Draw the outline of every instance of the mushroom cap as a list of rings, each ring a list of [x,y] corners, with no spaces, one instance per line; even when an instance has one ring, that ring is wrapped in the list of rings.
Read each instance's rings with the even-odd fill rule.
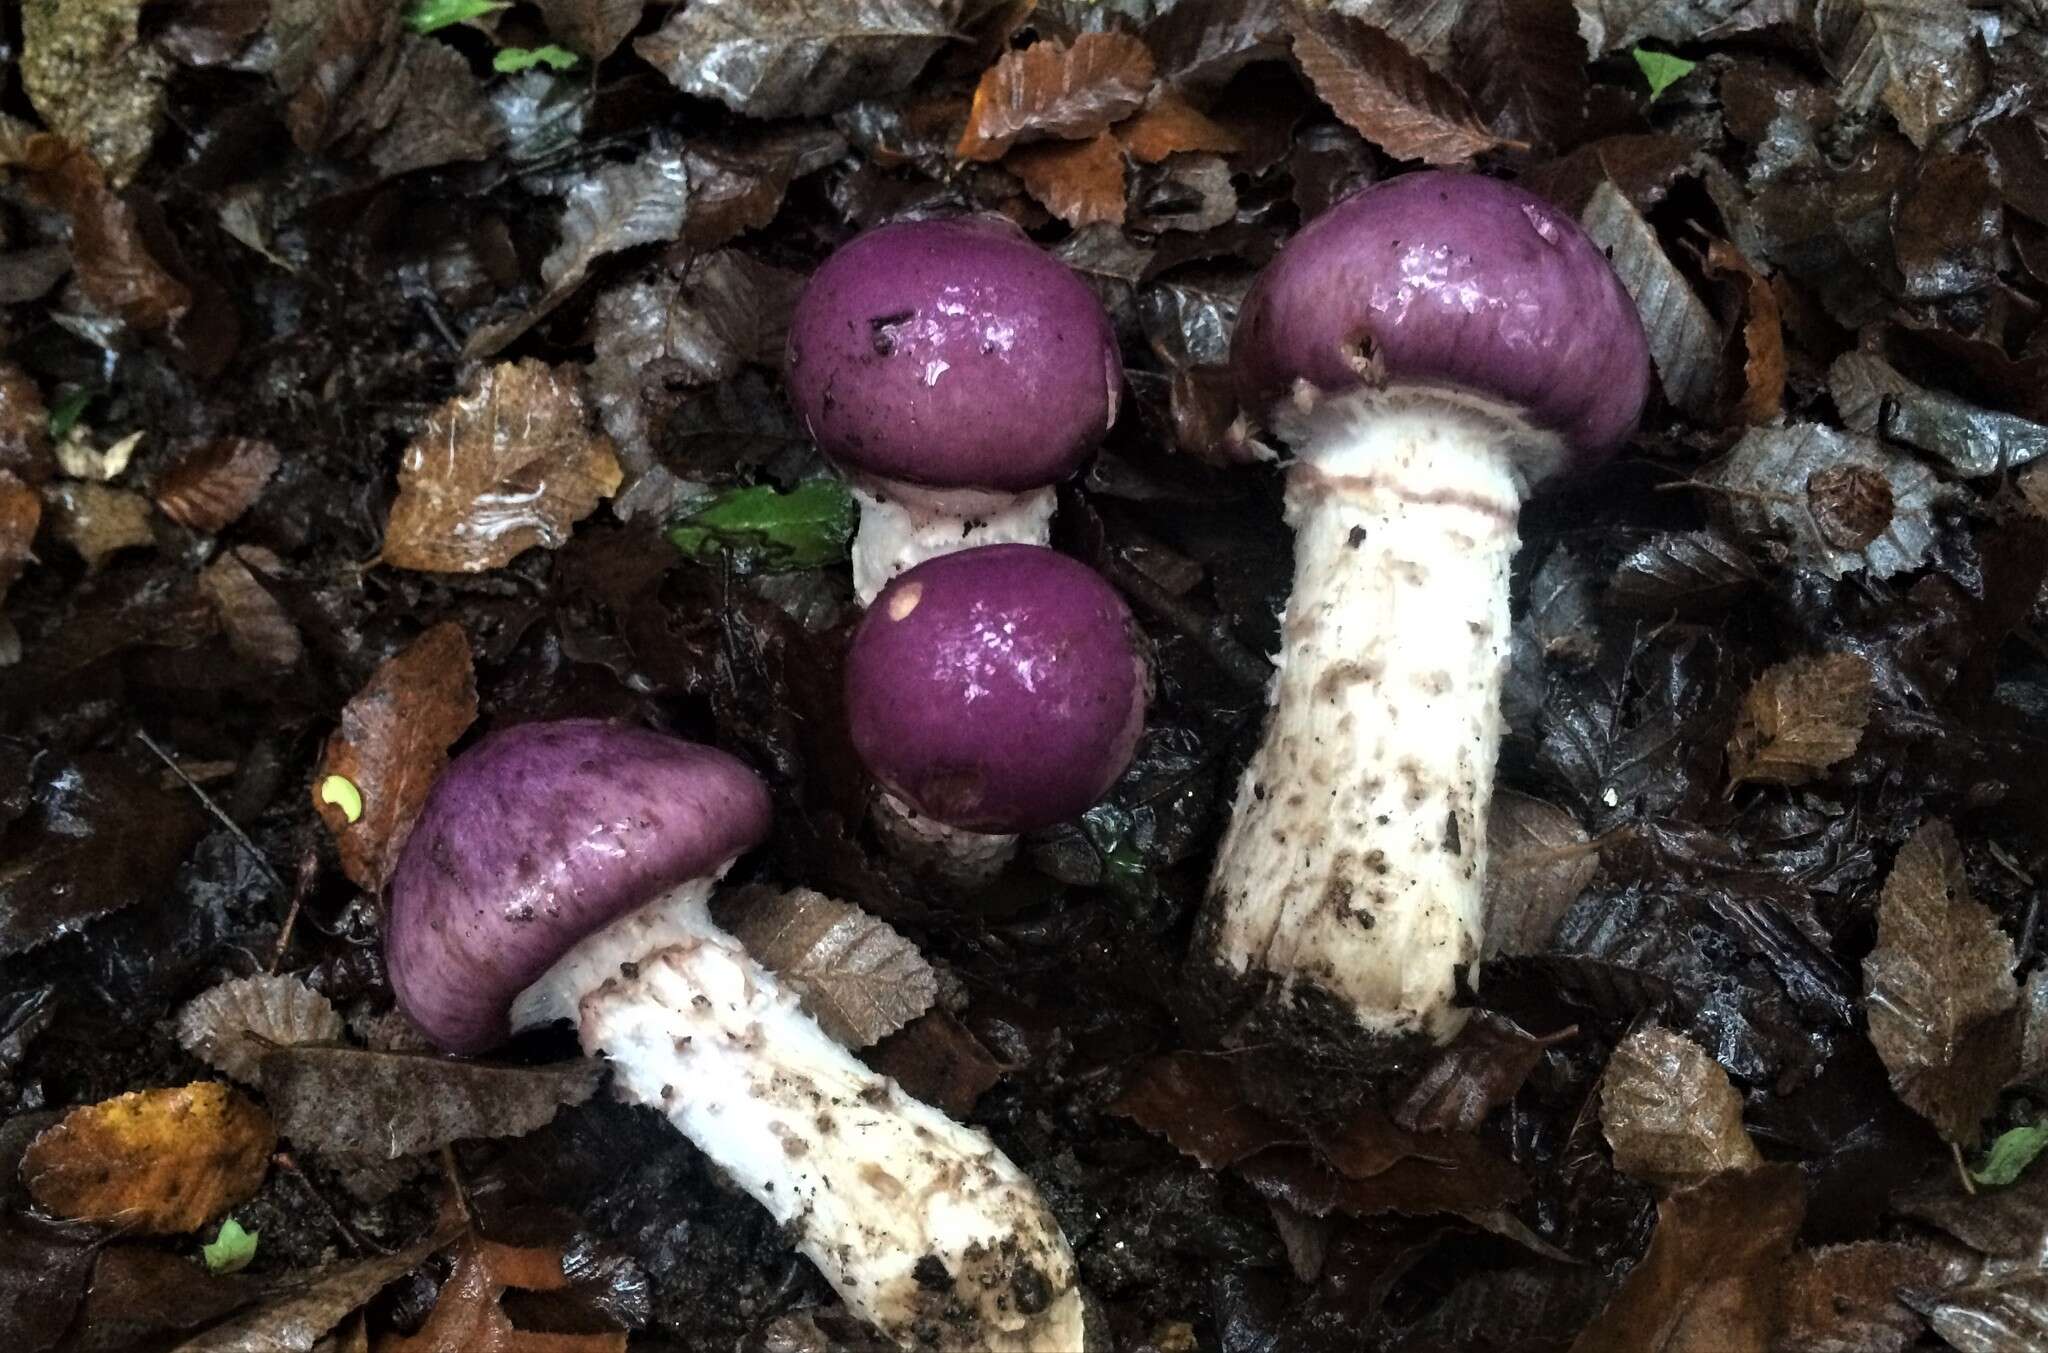
[[[481,1052],[505,1038],[512,1000],[583,937],[683,882],[711,875],[767,835],[772,813],[767,787],[747,766],[724,752],[644,729],[579,719],[525,724],[492,734],[462,753],[438,778],[392,874],[386,944],[387,968],[401,1008],[431,1041],[450,1052]]]
[[[1331,395],[1364,386],[1375,363],[1386,384],[1448,387],[1510,407],[1535,427],[1559,436],[1567,448],[1562,467],[1588,466],[1610,455],[1634,430],[1648,395],[1652,366],[1639,313],[1601,250],[1568,215],[1519,187],[1479,175],[1432,171],[1404,175],[1369,186],[1325,211],[1297,233],[1263,272],[1243,304],[1231,347],[1235,378],[1247,408],[1263,416],[1302,382]]]
[[[1080,277],[999,216],[895,222],[867,231],[840,248],[813,274],[792,315],[787,352],[788,386],[795,407],[823,452],[844,468],[891,480],[938,487],[1026,491],[1059,482],[1075,472],[1115,420],[1123,377],[1114,332],[1101,304]]]
[[[845,675],[851,737],[875,779],[922,814],[954,828],[993,833],[1032,831],[1069,818],[1093,806],[1128,766],[1142,731],[1149,683],[1130,614],[1118,594],[1091,569],[1050,549],[1007,543],[935,557],[894,578],[869,607],[850,649]]]

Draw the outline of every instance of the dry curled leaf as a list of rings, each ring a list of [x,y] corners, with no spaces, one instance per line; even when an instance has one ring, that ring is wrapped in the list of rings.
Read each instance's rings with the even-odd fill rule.
[[[1708,247],[1705,263],[1710,273],[1734,278],[1743,287],[1744,315],[1741,331],[1744,349],[1743,386],[1736,410],[1743,421],[1754,426],[1772,423],[1782,412],[1787,370],[1787,361],[1778,301],[1770,283],[1733,244],[1716,238]]]
[[[1601,1127],[1613,1151],[1615,1167],[1626,1174],[1667,1183],[1697,1180],[1722,1171],[1747,1169],[1762,1160],[1742,1121],[1742,1099],[1730,1083],[1726,1071],[1695,1043],[1681,1035],[1653,1024],[1635,1030],[1617,1046],[1601,1079]]]
[[[783,890],[757,886],[721,898],[717,914],[757,961],[775,972],[798,996],[802,1005],[834,1039],[851,1048],[865,1048],[924,1014],[938,995],[938,977],[916,946],[885,922],[851,904],[807,888]]]
[[[568,538],[570,528],[618,489],[624,475],[608,438],[588,428],[585,407],[572,382],[537,360],[526,359],[483,370],[469,389],[434,412],[406,450],[399,473],[399,491],[391,511],[381,558],[391,566],[433,572],[479,572],[506,564],[529,547],[556,548]]]
[[[1596,875],[1601,857],[1585,830],[1569,812],[1543,801],[1511,791],[1497,792],[1487,822],[1489,862],[1484,882],[1485,957],[1541,953],[1547,947],[1560,919]]]
[[[535,1292],[558,1292],[568,1287],[560,1249],[511,1246],[485,1240],[471,1232],[458,1247],[452,1273],[440,1289],[425,1323],[413,1335],[385,1334],[374,1345],[375,1353],[624,1353],[627,1337],[624,1331],[582,1334],[529,1331],[517,1329],[500,1302],[507,1289]]]
[[[1981,1121],[2019,1064],[2021,1032],[2013,947],[1991,911],[1971,897],[1956,836],[1944,821],[1924,824],[1901,849],[1878,902],[1878,942],[1863,964],[1870,1035],[1901,1099],[1936,1125],[1946,1139],[1965,1146],[1976,1142]]]
[[[22,1160],[22,1179],[36,1205],[60,1217],[107,1223],[157,1235],[192,1231],[253,1195],[262,1182],[277,1137],[268,1114],[240,1093],[220,1082],[196,1082],[182,1087],[139,1091],[73,1110],[32,1142]]]
[[[1762,673],[1748,691],[1727,749],[1732,784],[1751,782],[1787,785],[1804,783],[1853,754],[1869,721],[1874,679],[1869,661],[1853,653],[1834,653],[1780,663]]]
[[[933,54],[954,36],[949,7],[935,0],[693,0],[655,33],[635,41],[634,50],[685,92],[720,101],[740,113],[762,118],[824,114],[857,99],[894,93],[909,86]]]
[[[1008,52],[982,75],[975,91],[966,127],[954,152],[965,160],[999,160],[1014,144],[1039,139],[1083,140],[1092,138],[1140,109],[1155,77],[1152,55],[1141,40],[1126,33],[1083,33],[1069,46],[1054,40],[1041,41],[1019,51]]]
[[[0,470],[0,602],[4,602],[9,589],[26,568],[31,556],[32,545],[42,516],[42,501],[38,493],[11,473]]]
[[[1502,144],[1479,119],[1466,95],[1385,32],[1335,11],[1304,8],[1290,9],[1285,20],[1295,58],[1317,93],[1339,118],[1397,160],[1419,160],[1432,165],[1459,164]]]
[[[1210,118],[1169,85],[1158,87],[1140,111],[1117,126],[1115,131],[1127,154],[1139,164],[1155,164],[1182,152],[1204,152],[1227,155],[1242,149],[1242,139],[1237,133]]]
[[[1076,228],[1095,223],[1122,224],[1126,211],[1124,158],[1116,136],[1106,132],[1088,141],[1043,143],[1016,150],[1004,162],[1022,181],[1027,192],[1056,216]]]
[[[194,530],[215,534],[231,524],[255,503],[280,464],[279,453],[270,442],[251,438],[227,437],[202,444],[185,453],[157,484],[156,503],[168,518]]]
[[[180,1045],[209,1065],[244,1083],[254,1084],[260,1081],[262,1057],[272,1045],[332,1042],[340,1039],[346,1026],[328,999],[294,976],[259,975],[222,982],[189,1001],[176,1016],[175,1028]]]
[[[366,890],[378,892],[388,878],[432,784],[446,764],[448,749],[477,717],[477,692],[468,640],[459,626],[446,621],[382,664],[343,709],[339,728],[328,740],[311,788],[315,807],[336,837],[344,873]],[[337,776],[347,781],[361,800],[356,820],[321,793],[325,781]]]
[[[274,671],[286,671],[296,666],[305,649],[296,625],[261,578],[280,571],[283,563],[272,552],[259,546],[246,546],[224,553],[199,574],[198,585],[219,617],[230,646],[239,656]]]
[[[97,571],[113,555],[123,550],[152,546],[155,542],[150,502],[139,494],[94,482],[68,481],[55,485],[49,492],[53,534],[79,554],[91,571]]]

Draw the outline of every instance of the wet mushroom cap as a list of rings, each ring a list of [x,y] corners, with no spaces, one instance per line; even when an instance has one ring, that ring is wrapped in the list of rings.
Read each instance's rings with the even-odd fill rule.
[[[866,232],[839,249],[816,272],[797,303],[789,333],[787,367],[790,398],[823,452],[847,470],[935,487],[1023,491],[1057,483],[1075,472],[1114,422],[1121,386],[1121,367],[1113,329],[1100,303],[1080,277],[999,216],[891,223]]]
[[[402,1009],[435,1044],[450,1052],[478,1053],[503,1040],[513,999],[581,938],[678,884],[708,875],[764,838],[772,821],[768,790],[750,768],[723,752],[651,731],[589,719],[524,724],[488,736],[459,756],[437,780],[392,876],[386,950],[390,978]]]
[[[1601,250],[1566,213],[1518,187],[1478,175],[1431,171],[1404,175],[1370,186],[1327,210],[1290,240],[1247,295],[1233,339],[1232,360],[1241,399],[1261,414],[1294,392],[1297,381],[1331,395],[1368,384],[1441,386],[1507,405],[1536,427],[1559,435],[1583,466],[1606,458],[1632,433],[1648,395],[1652,368],[1638,311]]]
[[[894,579],[872,604],[850,648],[846,673],[847,706],[854,744],[875,778],[918,811],[949,826],[990,833],[1026,832],[1068,819],[1092,806],[1128,766],[1143,727],[1148,682],[1130,614],[1118,594],[1088,567],[1046,548],[997,544],[931,559]]]

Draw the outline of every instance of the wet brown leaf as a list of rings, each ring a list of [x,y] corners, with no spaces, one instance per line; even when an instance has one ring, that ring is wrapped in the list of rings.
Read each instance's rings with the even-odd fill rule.
[[[549,1333],[517,1329],[499,1302],[507,1289],[554,1293],[570,1286],[562,1270],[562,1252],[558,1249],[515,1247],[487,1241],[471,1232],[457,1248],[453,1272],[439,1290],[433,1310],[415,1335],[385,1334],[374,1345],[375,1353],[625,1353],[626,1333]]]
[[[1393,1121],[1405,1130],[1428,1133],[1473,1133],[1493,1111],[1512,1100],[1542,1059],[1546,1048],[1576,1035],[1576,1027],[1539,1039],[1505,1018],[1485,1011],[1475,1012],[1451,1044],[1439,1051],[1396,1108]]]
[[[147,157],[162,119],[168,63],[152,44],[139,40],[140,14],[147,0],[27,0],[20,9],[23,45],[17,56],[23,87],[49,130],[84,149],[106,169],[108,180],[117,188],[128,183]]]
[[[1601,1127],[1613,1151],[1615,1167],[1623,1173],[1663,1183],[1692,1182],[1723,1171],[1748,1169],[1762,1160],[1742,1122],[1742,1097],[1731,1085],[1726,1071],[1692,1040],[1652,1024],[1636,1029],[1616,1047],[1601,1080]]]
[[[896,1080],[907,1094],[937,1106],[955,1118],[967,1119],[980,1097],[1002,1078],[1003,1066],[966,1026],[942,1007],[932,1009],[863,1052],[863,1060],[873,1069]]]
[[[1938,130],[1964,115],[1983,93],[1985,74],[1969,12],[1963,7],[1924,4],[1919,0],[1818,0],[1812,20],[1829,65],[1841,83],[1842,103],[1864,112],[1883,102],[1915,145],[1925,147]]]
[[[653,35],[636,40],[635,50],[685,92],[723,102],[738,112],[762,118],[828,113],[857,99],[893,93],[906,88],[953,33],[949,11],[935,0],[694,0]]]
[[[1808,477],[1805,487],[1808,507],[1817,530],[1830,547],[1846,551],[1862,550],[1874,542],[1890,526],[1896,511],[1890,482],[1875,470],[1860,465],[1842,465],[1817,471]]]
[[[1576,140],[1588,91],[1587,55],[1572,0],[1471,0],[1454,8],[1458,20],[1452,36],[1455,67],[1473,100],[1496,134],[1540,147],[1557,148]]]
[[[1009,155],[1004,164],[1016,173],[1029,194],[1062,220],[1077,228],[1095,223],[1122,224],[1125,214],[1125,170],[1122,150],[1114,134],[1106,132],[1088,141],[1048,143],[1027,146]]]
[[[1490,1154],[1472,1138],[1412,1134],[1412,1144],[1430,1154],[1401,1154],[1370,1174],[1348,1174],[1309,1149],[1282,1146],[1267,1149],[1238,1164],[1237,1171],[1264,1198],[1285,1203],[1311,1216],[1343,1215],[1362,1218],[1392,1213],[1407,1216],[1456,1215],[1492,1232],[1526,1243],[1535,1240],[1506,1210],[1528,1194],[1527,1183],[1513,1165]]]
[[[801,128],[779,131],[735,145],[690,144],[683,157],[688,186],[682,241],[699,250],[723,246],[742,234],[773,222],[792,183],[833,163],[846,151],[846,138],[826,128]]]
[[[382,665],[343,709],[339,728],[330,736],[310,787],[314,805],[336,840],[344,872],[365,890],[378,893],[386,882],[432,784],[446,764],[448,749],[476,719],[477,695],[469,645],[460,626],[447,621],[430,630]],[[352,823],[342,808],[323,797],[322,784],[333,775],[349,781],[361,799],[360,817]]]
[[[1039,139],[1088,140],[1140,109],[1155,77],[1152,56],[1142,41],[1125,33],[1084,33],[1070,47],[1053,40],[1040,41],[1020,51],[1009,52],[983,74],[975,90],[967,125],[954,152],[963,159],[988,161],[999,159],[1014,145]]]
[[[222,982],[189,1001],[179,1012],[174,1023],[180,1045],[207,1064],[241,1082],[255,1084],[260,1082],[263,1056],[271,1046],[340,1041],[346,1026],[332,1004],[298,977],[259,975]]]
[[[53,534],[79,554],[90,571],[98,571],[110,557],[124,550],[152,547],[155,543],[150,502],[138,493],[92,482],[66,481],[52,487],[48,492]]]
[[[219,1082],[196,1082],[179,1088],[138,1091],[74,1110],[34,1140],[21,1162],[24,1183],[37,1205],[60,1217],[101,1222],[158,1235],[192,1231],[255,1194],[262,1181],[277,1139],[268,1114],[245,1097]]]
[[[1287,0],[1181,0],[1152,23],[1145,33],[1162,78],[1181,88],[1216,89],[1251,62],[1284,59],[1288,54]]]
[[[1900,852],[1885,883],[1878,908],[1878,943],[1863,964],[1870,1035],[1901,1099],[1936,1125],[1946,1140],[1968,1146],[1977,1140],[1981,1121],[2018,1066],[2021,1029],[2013,1016],[2019,1001],[2012,944],[1990,910],[1971,897],[1953,829],[1937,819],[1922,826]]]
[[[1596,875],[1601,859],[1584,828],[1567,810],[1513,791],[1497,791],[1487,822],[1489,864],[1484,883],[1485,935],[1483,958],[1540,953],[1547,949],[1560,919]]]
[[[272,1297],[261,1306],[234,1317],[177,1346],[173,1353],[311,1353],[323,1336],[395,1280],[420,1265],[453,1238],[453,1229],[443,1226],[427,1238],[392,1254],[293,1272],[278,1283]]]
[[[51,473],[51,453],[48,434],[48,411],[36,382],[17,365],[0,359],[0,471],[9,472],[30,483],[39,483]]]
[[[1723,609],[1762,579],[1753,561],[1743,551],[1713,531],[1698,531],[1655,535],[1624,558],[1610,582],[1608,601],[1617,607],[1640,612],[1689,614]]]
[[[595,62],[611,54],[634,29],[647,8],[646,0],[535,0],[549,33],[555,40]]]
[[[1286,22],[1295,58],[1320,97],[1341,120],[1396,159],[1419,160],[1432,165],[1458,164],[1503,144],[1480,121],[1467,96],[1384,32],[1333,11],[1298,9],[1288,11]]]
[[[716,908],[719,919],[742,943],[753,958],[775,972],[799,997],[804,1009],[835,1039],[850,1048],[865,1048],[924,1014],[938,995],[938,977],[915,945],[883,921],[853,905],[808,888],[782,890],[758,885],[722,897]]]
[[[70,147],[54,136],[38,136],[30,139],[27,179],[31,194],[63,213],[71,224],[71,253],[78,284],[95,305],[141,331],[162,330],[186,313],[192,303],[191,291],[167,270],[145,243],[134,210],[111,188],[101,167],[84,151]]]
[[[1772,1353],[1901,1353],[1915,1343],[1922,1331],[1921,1321],[1897,1299],[1900,1289],[1932,1287],[1938,1279],[1940,1264],[1928,1251],[1911,1244],[1865,1241],[1799,1252],[1792,1260],[1784,1297],[1785,1324]]]
[[[1710,243],[1705,260],[1710,273],[1731,277],[1742,285],[1745,304],[1741,331],[1744,349],[1743,386],[1737,410],[1744,422],[1755,425],[1773,423],[1782,412],[1787,361],[1777,299],[1770,284],[1731,243],[1717,239]]]
[[[31,550],[42,515],[41,495],[10,472],[0,471],[0,602],[4,602],[9,589],[25,570],[32,556]]]
[[[194,530],[213,533],[223,530],[254,505],[280,464],[280,456],[273,444],[259,439],[230,437],[203,443],[183,455],[157,483],[156,504],[171,519]]]
[[[199,575],[198,587],[213,606],[231,647],[237,654],[262,667],[281,672],[295,667],[303,654],[303,643],[296,625],[262,579],[282,571],[282,561],[261,546],[244,546],[223,553]]]
[[[540,361],[525,359],[481,371],[469,388],[433,413],[404,454],[382,554],[383,561],[395,567],[434,572],[479,572],[504,565],[530,547],[556,548],[568,538],[569,530],[618,489],[624,475],[608,438],[589,430],[584,405],[573,384]]]
[[[1643,323],[1661,387],[1670,403],[1697,421],[1711,421],[1720,383],[1722,338],[1713,317],[1665,251],[1652,226],[1611,181],[1596,188],[1579,218],[1588,235],[1605,250],[1619,278],[1634,300]]]
[[[1224,1169],[1273,1146],[1302,1142],[1301,1135],[1254,1106],[1244,1096],[1235,1067],[1227,1058],[1191,1052],[1175,1052],[1152,1059],[1139,1069],[1110,1110],[1161,1136],[1209,1170]]]
[[[200,1328],[259,1298],[263,1283],[245,1274],[212,1275],[195,1259],[166,1253],[140,1244],[110,1246],[100,1252],[79,1321],[78,1353],[110,1353],[139,1347],[158,1347],[149,1338]]]
[[[1731,784],[1750,782],[1786,785],[1804,783],[1853,754],[1869,721],[1875,679],[1869,662],[1857,654],[1834,653],[1784,662],[1763,672],[1748,691],[1727,749]]]
[[[1157,164],[1177,153],[1198,151],[1230,155],[1243,145],[1240,136],[1211,119],[1169,86],[1159,87],[1138,113],[1117,126],[1116,133],[1127,154],[1139,164]]]

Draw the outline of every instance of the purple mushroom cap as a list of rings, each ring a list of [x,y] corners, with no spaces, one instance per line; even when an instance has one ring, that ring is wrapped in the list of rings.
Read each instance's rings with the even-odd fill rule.
[[[435,1044],[450,1052],[481,1052],[505,1038],[512,1000],[584,936],[679,884],[711,874],[767,835],[772,811],[766,787],[748,767],[724,752],[654,732],[590,719],[524,724],[486,737],[457,758],[435,783],[392,877],[386,947],[388,972],[402,1009]]]
[[[1452,387],[1507,404],[1540,428],[1560,435],[1582,467],[1604,459],[1632,433],[1648,395],[1651,369],[1646,337],[1636,308],[1601,250],[1568,215],[1519,187],[1477,175],[1434,171],[1403,175],[1368,187],[1327,210],[1297,233],[1262,274],[1242,306],[1232,345],[1233,367],[1247,408],[1264,413],[1302,381],[1328,393],[1363,385],[1362,367],[1376,361],[1387,383]]]
[[[841,247],[816,272],[794,308],[788,343],[788,386],[794,405],[823,452],[848,470],[934,487],[1026,491],[1059,482],[1076,471],[1115,420],[1123,377],[1114,332],[1100,303],[1082,280],[1000,216],[896,222],[870,230]]]
[[[894,578],[870,607],[851,646],[846,669],[846,695],[853,743],[876,779],[919,812],[949,826],[994,834],[1030,831],[1067,819],[1094,805],[1129,764],[1142,731],[1149,683],[1130,614],[1118,594],[1088,567],[1042,546],[1007,544],[975,548],[931,559]]]

